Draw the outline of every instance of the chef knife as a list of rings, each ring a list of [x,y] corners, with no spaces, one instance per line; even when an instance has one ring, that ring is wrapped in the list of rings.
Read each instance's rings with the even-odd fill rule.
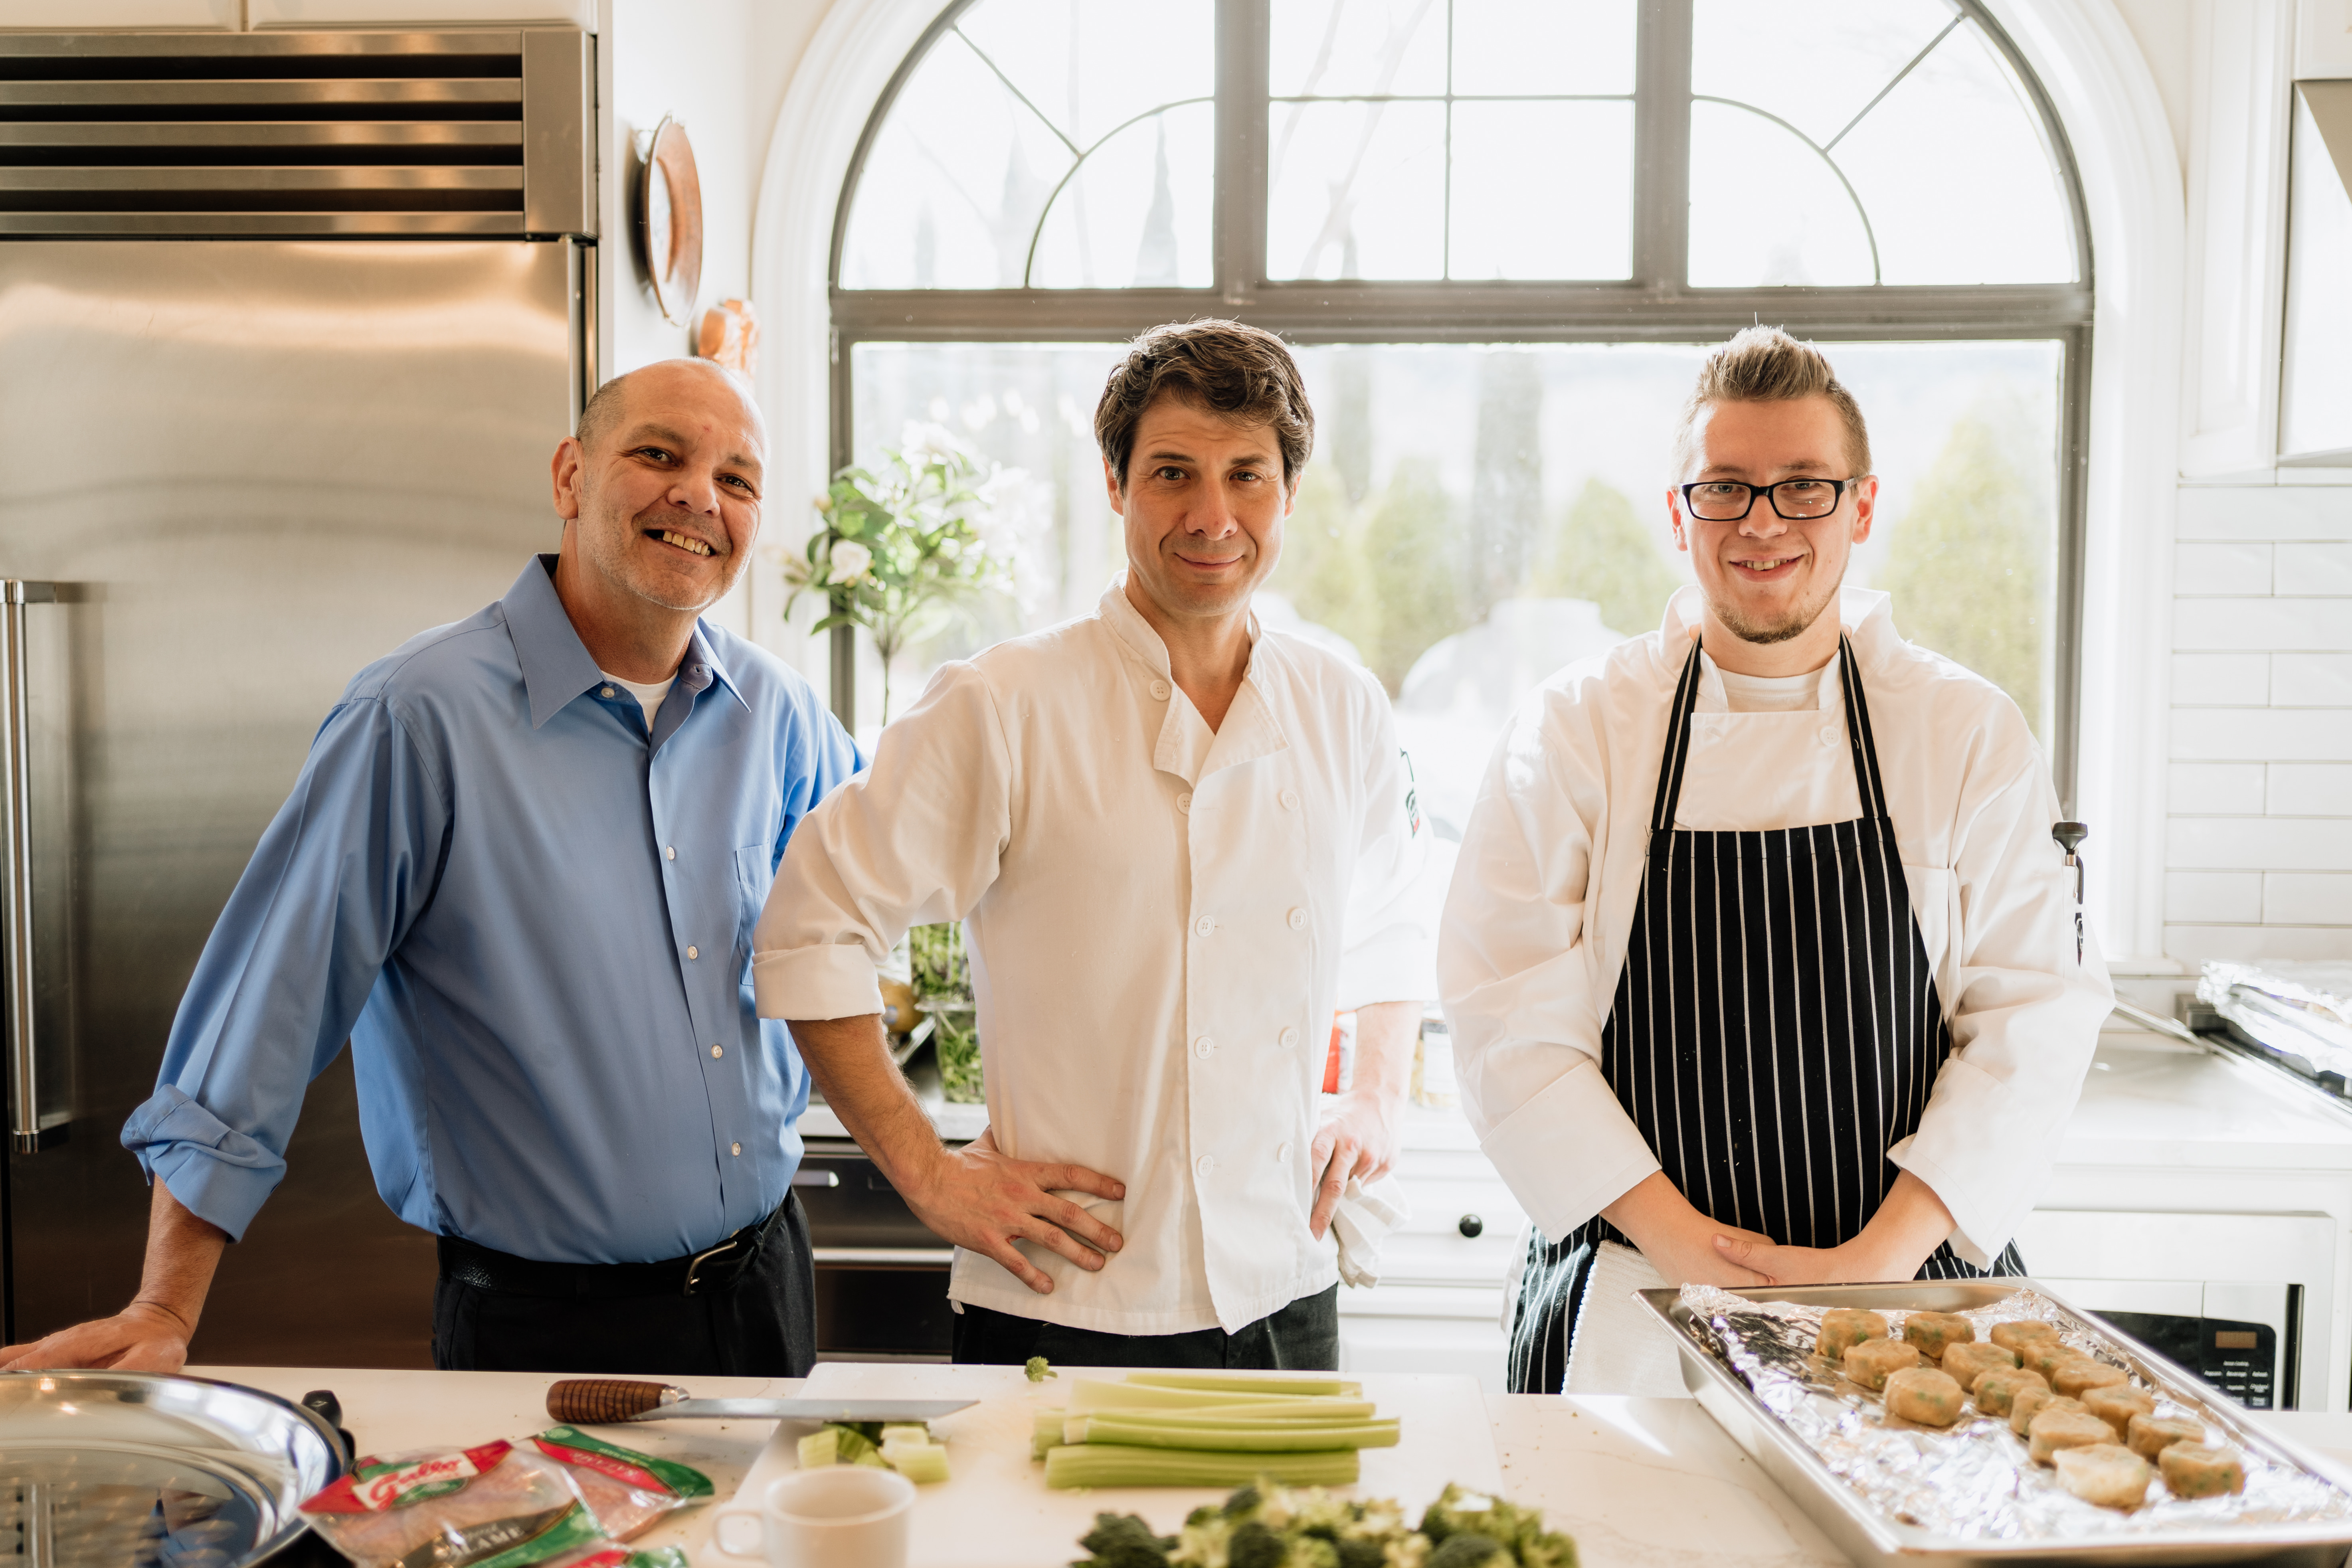
[[[682,1387],[648,1382],[609,1379],[561,1380],[549,1386],[546,1411],[555,1421],[576,1425],[612,1424],[678,1418],[792,1419],[822,1422],[929,1422],[977,1404],[975,1400],[751,1398],[697,1399]]]

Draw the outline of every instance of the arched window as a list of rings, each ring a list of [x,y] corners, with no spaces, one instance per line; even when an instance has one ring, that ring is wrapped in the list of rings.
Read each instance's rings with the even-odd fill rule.
[[[1261,615],[1349,646],[1388,683],[1442,837],[1458,823],[1495,731],[1516,697],[1562,662],[1649,627],[1688,567],[1672,548],[1664,503],[1671,426],[1705,347],[1759,319],[1824,344],[1871,419],[1880,518],[1849,579],[1893,592],[1897,627],[2011,690],[2050,750],[2063,798],[2073,798],[2091,264],[2080,183],[2055,115],[2011,43],[1976,0],[966,0],[941,14],[877,104],[839,202],[832,252],[835,461],[867,460],[935,426],[1007,470],[997,517],[1019,559],[1016,590],[994,595],[899,656],[900,692],[940,659],[1089,609],[1124,555],[1091,437],[1091,408],[1120,341],[1158,321],[1229,314],[1279,331],[1296,346],[1318,414],[1318,440]],[[871,731],[880,681],[870,648],[853,661],[837,642],[835,691]]]

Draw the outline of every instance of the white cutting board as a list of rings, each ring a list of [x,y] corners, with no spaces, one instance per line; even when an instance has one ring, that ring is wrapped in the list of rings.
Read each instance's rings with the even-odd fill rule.
[[[1123,1380],[1126,1369],[1060,1368],[1060,1377],[1032,1385],[1019,1367],[907,1363],[827,1363],[816,1366],[799,1397],[972,1399],[981,1403],[930,1424],[949,1450],[951,1479],[918,1489],[908,1568],[1041,1568],[1084,1556],[1076,1543],[1099,1511],[1141,1514],[1158,1532],[1172,1534],[1192,1508],[1227,1496],[1223,1489],[1153,1488],[1055,1490],[1045,1486],[1043,1464],[1030,1459],[1034,1409],[1066,1404],[1067,1386],[1077,1377]],[[1362,1450],[1360,1479],[1350,1495],[1399,1499],[1413,1517],[1451,1481],[1499,1494],[1504,1485],[1489,1418],[1476,1381],[1467,1376],[1367,1373],[1357,1377],[1381,1415],[1401,1418],[1401,1441],[1396,1447]],[[752,1501],[774,1478],[796,1468],[796,1440],[814,1428],[809,1422],[782,1422],[742,1482],[738,1498]],[[706,1550],[708,1563],[735,1562]]]

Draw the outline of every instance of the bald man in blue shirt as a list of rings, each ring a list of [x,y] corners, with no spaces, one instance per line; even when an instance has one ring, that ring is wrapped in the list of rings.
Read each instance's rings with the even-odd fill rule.
[[[357,676],[320,731],[289,801],[265,834],[206,945],[172,1028],[157,1087],[121,1134],[155,1184],[142,1288],[123,1311],[0,1352],[0,1366],[180,1367],[224,1246],[243,1233],[278,1181],[304,1089],[351,1040],[364,1138],[381,1195],[403,1218],[438,1237],[435,1362],[450,1369],[625,1371],[653,1362],[680,1373],[799,1376],[814,1360],[813,1285],[805,1222],[790,1192],[809,1079],[783,1026],[759,1020],[746,974],[751,932],[787,838],[803,815],[864,761],[805,680],[763,650],[698,618],[740,575],[759,531],[765,433],[746,384],[705,361],[673,361],[630,373],[602,388],[552,462],[561,549],[528,563],[506,597],[462,622],[427,631]]]

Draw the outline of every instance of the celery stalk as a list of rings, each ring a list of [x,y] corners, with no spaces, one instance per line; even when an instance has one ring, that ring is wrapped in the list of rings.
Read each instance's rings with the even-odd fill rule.
[[[1361,1384],[1321,1374],[1280,1373],[1221,1373],[1174,1371],[1131,1372],[1126,1381],[1132,1385],[1183,1390],[1220,1391],[1256,1394],[1360,1396]]]
[[[1150,1420],[1159,1423],[1201,1426],[1267,1424],[1341,1425],[1377,1418],[1377,1408],[1372,1402],[1328,1398],[1306,1398],[1202,1407],[1158,1408],[1136,1406],[1100,1407],[1071,1413]]]
[[[1336,1426],[1296,1426],[1286,1424],[1237,1424],[1213,1428],[1201,1428],[1096,1414],[1066,1419],[1063,1435],[1068,1444],[1103,1443],[1150,1447],[1235,1452],[1294,1452],[1397,1446],[1401,1424],[1393,1418]]]
[[[1294,1396],[1278,1391],[1255,1396],[1232,1391],[1188,1390],[1078,1378],[1074,1382],[1068,1406],[1074,1413],[1100,1408],[1199,1408],[1252,1403],[1285,1401]]]
[[[1062,1444],[1066,1412],[1058,1406],[1034,1411],[1033,1424],[1032,1458],[1043,1460],[1050,1449]]]
[[[1354,1449],[1295,1453],[1224,1452],[1139,1447],[1091,1443],[1053,1447],[1045,1457],[1045,1481],[1052,1488],[1153,1486],[1227,1488],[1244,1485],[1262,1478],[1290,1486],[1353,1485],[1360,1472]]]

